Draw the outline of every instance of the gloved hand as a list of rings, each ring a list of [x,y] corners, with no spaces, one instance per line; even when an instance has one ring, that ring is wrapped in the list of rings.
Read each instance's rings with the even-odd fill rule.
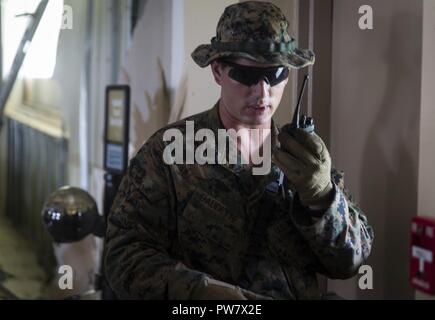
[[[191,298],[197,300],[268,300],[272,298],[255,293],[230,284],[228,283],[206,277],[204,280],[199,283],[192,293]]]
[[[288,179],[291,186],[297,191],[301,203],[305,206],[326,206],[330,203],[333,186],[331,179],[331,159],[326,146],[320,137],[313,132],[308,133],[300,129],[293,130],[293,136],[288,133],[289,128],[285,125],[278,136],[281,147],[274,150],[273,157],[274,162],[281,168]]]

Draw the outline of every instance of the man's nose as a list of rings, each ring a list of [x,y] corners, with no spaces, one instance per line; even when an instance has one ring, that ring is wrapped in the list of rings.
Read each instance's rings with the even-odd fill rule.
[[[259,97],[263,97],[268,96],[269,92],[270,85],[268,79],[264,77],[265,78],[260,79],[258,82],[253,88],[255,92],[255,94],[259,95]]]

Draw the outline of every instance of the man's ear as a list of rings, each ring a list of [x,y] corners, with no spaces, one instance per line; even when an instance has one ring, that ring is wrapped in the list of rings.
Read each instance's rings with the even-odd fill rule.
[[[223,72],[222,65],[216,60],[215,60],[211,62],[211,68],[215,82],[219,85],[221,85],[222,81],[222,76]]]

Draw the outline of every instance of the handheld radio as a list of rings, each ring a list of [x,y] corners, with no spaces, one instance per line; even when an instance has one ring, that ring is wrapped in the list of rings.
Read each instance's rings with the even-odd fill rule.
[[[305,115],[300,116],[300,108],[303,95],[307,83],[309,79],[309,75],[305,75],[301,90],[298,99],[297,103],[290,126],[285,126],[281,129],[285,132],[289,133],[290,135],[294,135],[295,130],[302,130],[309,133],[313,133],[315,128],[314,123],[314,119]],[[285,199],[284,176],[283,171],[281,170],[278,183],[282,193],[283,198]]]

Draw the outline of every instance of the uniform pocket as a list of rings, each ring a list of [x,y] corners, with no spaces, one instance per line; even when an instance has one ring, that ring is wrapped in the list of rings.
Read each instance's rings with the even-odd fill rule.
[[[212,242],[219,247],[230,250],[236,245],[234,241],[241,236],[243,226],[242,219],[229,212],[223,202],[202,191],[195,191],[185,208],[180,219],[180,231],[183,230],[186,236],[185,239],[190,239],[190,236],[198,235]]]
[[[179,241],[185,256],[193,267],[197,266],[201,268],[206,272],[219,277],[222,280],[228,280],[235,276],[240,272],[241,258],[242,253],[245,249],[245,238],[242,219],[231,213],[220,199],[215,198],[211,195],[196,189],[181,215],[178,219]]]

